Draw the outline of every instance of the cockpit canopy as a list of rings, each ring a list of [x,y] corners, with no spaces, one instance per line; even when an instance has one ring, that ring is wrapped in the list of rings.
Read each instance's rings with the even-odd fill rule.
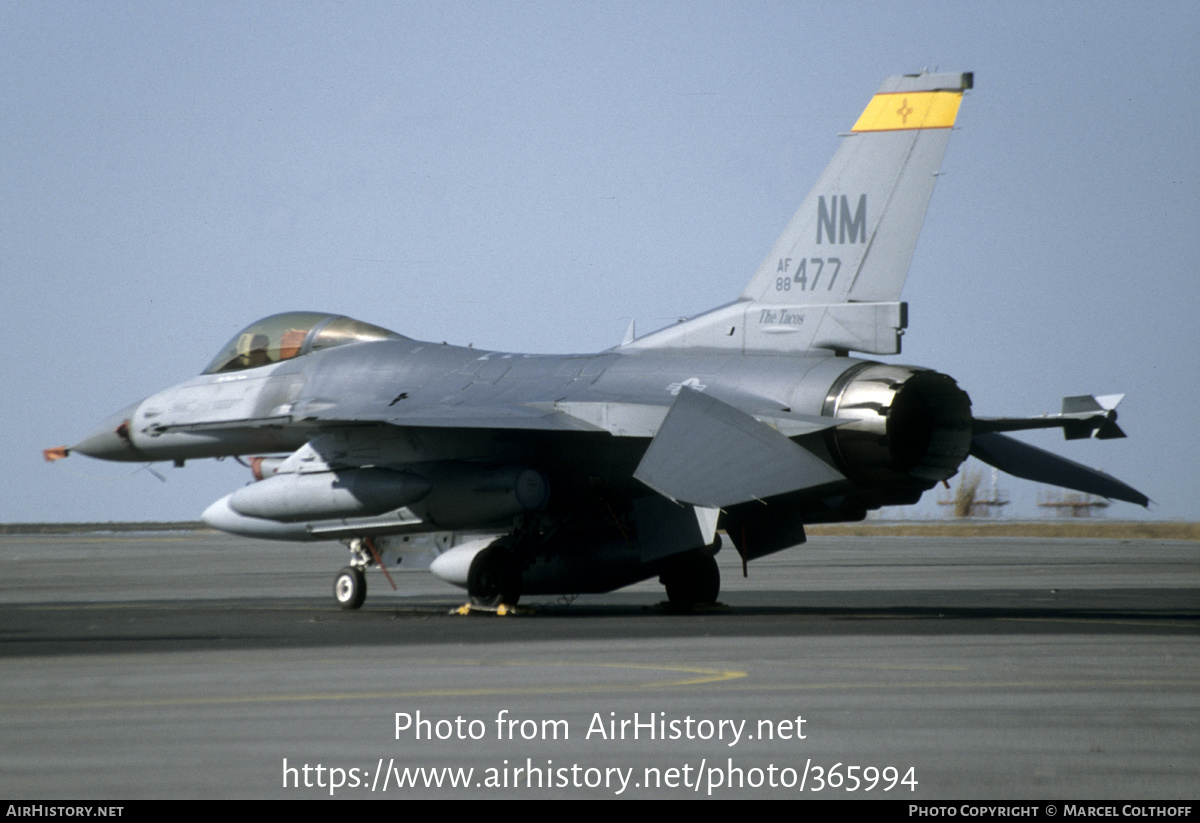
[[[407,339],[391,331],[344,316],[315,312],[287,312],[262,319],[242,330],[223,348],[202,373],[207,374],[234,372],[271,364],[294,358],[316,350],[351,343],[387,339]]]

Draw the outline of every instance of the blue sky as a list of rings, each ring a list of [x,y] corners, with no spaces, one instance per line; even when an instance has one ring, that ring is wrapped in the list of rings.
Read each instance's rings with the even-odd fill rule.
[[[976,85],[963,104],[905,290],[910,320],[903,354],[887,360],[931,367],[955,377],[983,416],[1056,411],[1062,395],[1129,393],[1120,410],[1128,440],[1066,443],[1049,432],[1025,439],[1116,475],[1156,501],[1149,513],[1121,503],[1108,516],[1200,519],[1196,436],[1200,219],[1200,3],[827,3],[0,3],[0,267],[5,297],[1,452],[8,470],[0,521],[189,519],[249,478],[233,461],[155,467],[167,482],[142,469],[83,458],[44,464],[41,448],[76,442],[117,409],[197,373],[235,331],[262,316],[295,308],[344,313],[415,337],[512,351],[593,352],[618,343],[631,317],[642,332],[735,298],[885,76],[924,69],[975,71]],[[1036,516],[1036,487],[1003,478],[1015,515]]]

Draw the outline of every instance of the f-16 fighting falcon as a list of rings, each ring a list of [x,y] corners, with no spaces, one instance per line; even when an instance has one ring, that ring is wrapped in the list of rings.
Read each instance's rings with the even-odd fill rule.
[[[968,454],[1015,476],[1145,506],[1149,498],[1117,479],[1014,439],[1007,432],[1056,426],[1069,439],[1124,437],[1115,421],[1118,396],[1064,398],[1061,414],[1026,418],[975,417],[968,394],[947,374],[857,357],[898,354],[908,311],[899,298],[948,139],[972,73],[926,73],[888,78],[843,140],[836,154],[745,288],[733,302],[692,317],[597,354],[554,356],[514,354],[419,341],[349,317],[313,312],[281,313],[250,324],[223,347],[201,375],[123,409],[75,446],[46,450],[50,460],[75,452],[110,461],[145,461],[246,457],[256,480],[213,503],[202,515],[208,525],[233,534],[292,541],[341,540],[352,557],[335,579],[334,594],[342,608],[358,608],[366,595],[365,570],[421,551],[433,552],[432,573],[465,589],[476,607],[508,608],[523,594],[603,592],[658,576],[671,603],[684,607],[716,601],[721,581],[714,556],[726,538],[746,562],[805,542],[805,524],[859,520],[878,507],[912,504],[936,484],[955,475]]]

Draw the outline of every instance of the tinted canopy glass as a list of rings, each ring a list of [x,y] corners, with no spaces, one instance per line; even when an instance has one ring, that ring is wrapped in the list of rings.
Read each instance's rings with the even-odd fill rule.
[[[210,363],[203,373],[207,374],[231,372],[272,364],[297,357],[314,350],[352,343],[384,339],[404,339],[400,335],[383,328],[342,316],[316,312],[289,312],[264,318],[239,331]]]

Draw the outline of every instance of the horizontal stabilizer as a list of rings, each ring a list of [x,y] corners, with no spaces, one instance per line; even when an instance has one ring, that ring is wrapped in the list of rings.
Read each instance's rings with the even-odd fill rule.
[[[716,508],[841,481],[843,476],[811,452],[750,415],[711,397],[685,388],[679,394],[634,474],[644,484],[673,500],[707,508]]]
[[[1145,495],[1106,473],[1090,468],[1001,434],[977,434],[972,438],[971,455],[1011,475],[1029,480],[1132,503],[1146,507],[1150,501]]]

